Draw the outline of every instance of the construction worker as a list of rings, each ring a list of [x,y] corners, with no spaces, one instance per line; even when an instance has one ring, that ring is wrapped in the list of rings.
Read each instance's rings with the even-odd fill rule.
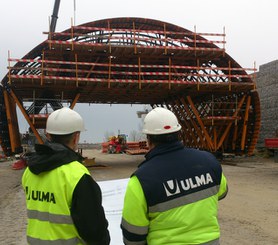
[[[44,144],[35,146],[36,153],[28,159],[28,166],[23,175],[22,179],[22,183],[26,196],[28,222],[27,231],[27,240],[28,244],[61,244],[65,245],[69,244],[82,244],[105,245],[110,243],[110,237],[108,229],[108,223],[106,219],[102,205],[101,191],[98,185],[93,179],[85,166],[81,164],[82,157],[76,152],[80,136],[80,132],[84,131],[84,125],[82,117],[76,112],[68,108],[64,107],[51,113],[48,118],[46,125],[46,131],[50,140]]]
[[[170,111],[164,108],[158,107],[148,113],[144,119],[143,132],[147,135],[147,139],[150,150],[145,156],[146,160],[141,163],[138,168],[131,177],[128,183],[125,195],[121,226],[123,235],[124,244],[170,245],[207,244],[211,245],[218,244],[220,235],[219,226],[217,218],[218,200],[224,198],[227,192],[227,185],[225,176],[223,175],[221,166],[212,154],[207,152],[194,149],[185,148],[182,143],[178,140],[178,135],[181,128],[175,115]]]

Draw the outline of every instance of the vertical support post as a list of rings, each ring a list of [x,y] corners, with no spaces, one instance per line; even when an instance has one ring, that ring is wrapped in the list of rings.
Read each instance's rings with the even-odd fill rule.
[[[9,100],[7,91],[4,90],[4,94],[3,92],[5,104],[6,110],[6,115],[8,124],[11,147],[12,152],[16,151],[14,146],[16,142],[15,141],[15,137],[16,135],[14,134],[13,125],[14,118],[12,113],[14,108],[13,103],[11,103],[11,100]]]

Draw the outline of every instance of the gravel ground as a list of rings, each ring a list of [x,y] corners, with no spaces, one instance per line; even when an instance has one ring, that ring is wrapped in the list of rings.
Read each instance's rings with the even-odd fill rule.
[[[221,229],[221,244],[226,245],[233,245],[238,244],[245,245],[278,245],[278,163],[274,162],[273,158],[251,157],[246,158],[242,157],[236,157],[222,161],[223,170],[228,180],[229,188],[229,195],[219,203],[219,217]],[[0,209],[0,244],[11,245],[25,245],[26,213],[24,195],[20,183],[23,170],[11,170],[12,161],[0,162],[0,184],[1,188]],[[90,158],[94,157],[97,165],[89,168],[94,179],[98,181],[128,178],[135,168],[145,158],[141,155],[137,155],[133,156],[124,154],[104,154],[97,150],[83,150],[83,156]]]

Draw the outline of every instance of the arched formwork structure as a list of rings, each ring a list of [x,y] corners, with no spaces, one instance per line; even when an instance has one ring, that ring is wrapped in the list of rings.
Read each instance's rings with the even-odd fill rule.
[[[49,38],[36,47],[21,59],[16,59],[9,57],[9,72],[2,81],[4,97],[6,98],[5,109],[1,115],[14,124],[7,126],[8,134],[2,130],[1,138],[2,146],[12,153],[21,148],[17,137],[18,129],[14,103],[18,105],[38,140],[42,141],[36,129],[45,128],[45,123],[48,112],[47,105],[53,110],[61,107],[63,102],[69,102],[72,108],[76,103],[143,104],[167,107],[176,114],[182,126],[182,138],[186,146],[204,149],[214,152],[219,151],[240,154],[252,155],[258,137],[260,122],[260,104],[254,81],[254,69],[244,69],[225,52],[225,34],[196,33],[175,25],[155,20],[138,18],[116,18],[90,22],[79,26],[74,26],[60,33],[47,33]],[[8,149],[4,142],[11,144]]]

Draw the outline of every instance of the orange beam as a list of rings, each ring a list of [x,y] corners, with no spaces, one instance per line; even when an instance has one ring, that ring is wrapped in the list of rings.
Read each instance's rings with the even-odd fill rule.
[[[14,152],[15,152],[16,148],[17,147],[21,145],[20,139],[19,136],[19,131],[18,127],[17,122],[16,110],[15,105],[8,96],[8,95],[7,91],[4,90],[3,92],[6,110],[7,120],[9,132],[10,141],[11,145],[11,151]]]
[[[218,149],[220,148],[224,141],[228,133],[233,122],[230,122],[226,128],[221,138],[218,143],[217,148]],[[236,117],[238,113],[242,106],[245,99],[246,95],[244,95],[239,103],[239,104],[236,111],[234,112],[233,116]]]
[[[14,100],[16,104],[17,104],[23,115],[33,132],[36,138],[40,144],[43,144],[43,141],[41,137],[31,121],[26,111],[23,106],[20,102],[17,97],[12,90],[10,90],[10,94]]]
[[[80,93],[76,94],[76,95],[72,103],[71,104],[70,109],[73,109],[77,102],[80,96]]]
[[[193,34],[190,30],[189,32],[185,31],[167,31],[166,34],[177,34],[185,36],[192,36],[194,35],[207,36],[221,37],[225,36],[225,33],[200,33],[194,32]],[[83,30],[97,31],[101,30],[103,31],[107,31],[110,30],[104,27],[99,27],[81,26],[74,26],[74,29]],[[140,29],[136,29],[137,32],[149,33],[164,34],[165,34],[165,31],[163,30],[158,30]],[[118,31],[131,32],[132,30],[128,28],[113,28]],[[54,33],[57,34],[64,34],[62,33]],[[44,32],[44,34],[47,34],[47,32]],[[196,26],[194,28],[196,31]]]
[[[245,146],[246,136],[247,130],[247,126],[249,114],[249,112],[251,101],[251,96],[249,95],[247,99],[246,107],[245,112],[244,121],[242,134],[241,143],[241,150],[244,150]]]
[[[43,62],[46,64],[61,64],[61,61],[57,60],[49,60],[45,59],[44,61],[40,60],[32,59],[23,59],[9,58],[8,61],[11,62],[26,62],[30,63],[34,62],[35,63],[39,63]],[[203,70],[213,70],[220,71],[224,70],[228,71],[230,70],[237,71],[253,71],[255,72],[254,68],[237,68],[217,67],[202,67]],[[77,62],[79,66],[80,65],[102,66],[108,66],[108,64],[107,63],[87,62],[83,62],[79,61],[81,62]],[[174,65],[172,65],[172,69],[176,69],[174,68],[181,69],[198,69],[201,67],[195,66]],[[163,66],[158,64],[156,65],[141,65],[141,67],[152,68],[159,68],[163,67],[167,68],[169,66],[165,65]],[[120,67],[132,67],[136,68],[137,66],[138,65],[122,64],[114,64],[111,66]],[[229,75],[232,77],[247,77],[252,78],[255,76],[253,75],[245,75],[238,74],[234,75]],[[227,75],[215,74],[211,74],[213,75],[206,74],[206,76],[213,76],[218,77],[225,76]],[[77,63],[74,61],[64,61],[64,64],[71,64],[75,65]],[[20,67],[20,69],[31,69],[28,67]],[[11,69],[15,69],[18,67],[11,67]],[[189,75],[193,75],[195,73],[188,73]],[[37,68],[38,70],[41,68]],[[36,68],[33,69],[36,70]]]

